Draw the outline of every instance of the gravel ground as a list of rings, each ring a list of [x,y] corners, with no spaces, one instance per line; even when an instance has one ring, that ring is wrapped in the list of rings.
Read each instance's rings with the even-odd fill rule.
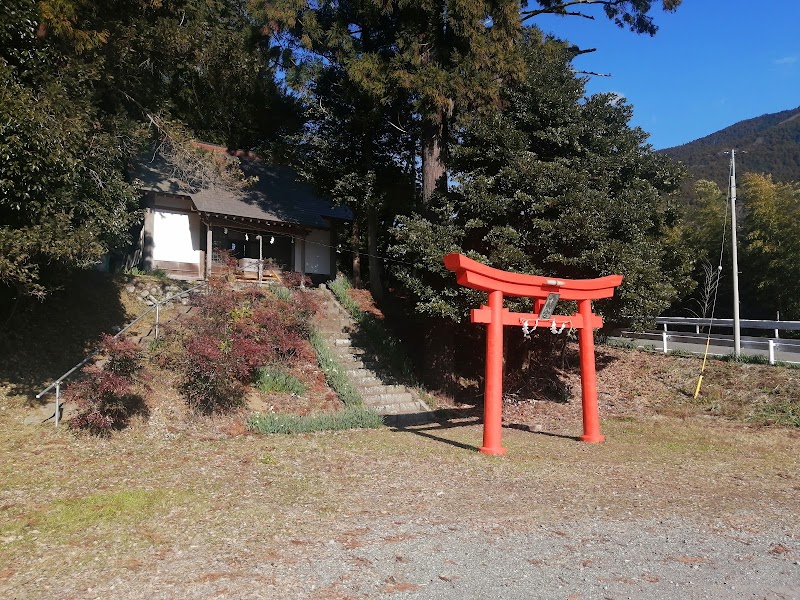
[[[526,531],[511,531],[493,524],[430,523],[420,518],[407,521],[388,520],[327,540],[286,540],[282,551],[243,553],[234,544],[212,558],[200,549],[189,548],[168,554],[143,571],[113,580],[68,597],[144,599],[149,598],[327,598],[524,599],[534,598],[595,599],[753,598],[774,599],[800,598],[800,541],[795,526],[756,531],[719,523],[713,527],[655,520],[611,521],[604,519],[590,522],[566,523],[558,527],[542,525]],[[60,596],[57,589],[49,589],[45,595]],[[192,580],[185,575],[194,573],[204,573]]]

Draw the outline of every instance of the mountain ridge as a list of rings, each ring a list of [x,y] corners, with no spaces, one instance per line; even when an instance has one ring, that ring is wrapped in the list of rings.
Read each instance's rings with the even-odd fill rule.
[[[777,182],[800,181],[800,107],[746,119],[686,144],[657,151],[684,163],[690,174],[690,180],[706,179],[717,182],[723,187],[727,184],[729,160],[721,154],[735,148],[737,152],[737,170],[743,172],[770,173]]]

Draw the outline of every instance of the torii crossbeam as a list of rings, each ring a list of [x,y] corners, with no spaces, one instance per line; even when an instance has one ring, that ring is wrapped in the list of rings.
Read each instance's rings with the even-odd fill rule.
[[[605,439],[600,433],[597,397],[593,329],[603,326],[601,317],[592,313],[591,300],[613,297],[614,289],[622,283],[622,275],[612,275],[595,279],[567,280],[512,273],[489,267],[460,254],[452,253],[444,257],[445,266],[456,273],[458,284],[488,293],[488,305],[471,311],[471,322],[487,324],[485,396],[484,405],[484,437],[480,452],[492,455],[500,455],[506,452],[501,440],[502,426],[503,325],[519,326],[534,321],[541,327],[559,326],[563,329],[566,324],[579,330],[579,342],[584,433],[579,438],[586,442],[601,442]],[[539,318],[547,296],[552,293],[559,293],[559,299],[578,301],[578,312],[569,316],[554,315],[548,318]],[[535,299],[535,313],[514,313],[503,307],[503,296],[530,297]]]

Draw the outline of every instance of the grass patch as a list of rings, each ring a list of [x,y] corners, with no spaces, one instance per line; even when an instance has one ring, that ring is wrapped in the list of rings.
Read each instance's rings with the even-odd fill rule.
[[[633,339],[619,338],[614,339],[607,337],[597,345],[603,345],[608,346],[614,348],[618,348],[632,350],[637,350],[637,344]]]
[[[126,490],[112,493],[97,494],[75,499],[68,499],[57,502],[52,510],[44,517],[44,521],[39,525],[40,529],[70,533],[100,524],[114,524],[135,521],[153,514],[165,498],[165,493],[161,491],[135,490]]]
[[[733,353],[720,357],[720,360],[727,362],[731,362],[743,364],[753,364],[766,365],[770,363],[768,357],[759,355],[750,355],[740,354],[738,357]]]
[[[272,284],[267,287],[272,293],[277,298],[288,302],[292,300],[292,291],[288,288],[281,285]]]
[[[347,407],[364,407],[363,399],[357,389],[349,379],[345,370],[339,362],[322,337],[317,331],[313,331],[310,337],[310,341],[316,352],[319,365],[329,385],[339,397],[343,404]]]
[[[763,424],[796,427],[800,427],[800,400],[787,398],[776,402],[772,402],[758,408],[750,418],[751,421]]]
[[[363,398],[348,377],[345,370],[317,331],[313,331],[310,337],[310,341],[316,352],[319,365],[329,385],[339,397],[345,407],[342,411],[303,415],[277,413],[273,414],[255,414],[248,418],[247,425],[251,430],[266,434],[280,433],[291,434],[365,428],[378,428],[383,426],[383,419],[377,412],[364,406]]]
[[[351,286],[349,282],[345,277],[339,276],[328,285],[330,289],[336,297],[339,302],[358,323],[363,319],[363,312],[360,307],[350,295],[349,292]]]
[[[292,414],[255,414],[248,419],[247,424],[249,428],[260,433],[269,434],[275,433],[292,434],[365,428],[379,428],[383,426],[382,417],[374,411],[361,406],[347,407],[341,411],[304,416]]]
[[[287,372],[277,365],[268,365],[257,369],[254,385],[258,390],[264,393],[287,393],[294,394],[299,396],[305,393],[306,387],[303,382],[293,375]]]
[[[1,532],[5,535],[12,533],[20,535],[31,529],[46,535],[60,534],[65,535],[74,534],[99,526],[116,527],[147,520],[153,516],[165,502],[166,494],[163,490],[126,490],[117,492],[106,493],[60,500],[42,510],[29,513],[23,520],[13,520],[2,528]]]

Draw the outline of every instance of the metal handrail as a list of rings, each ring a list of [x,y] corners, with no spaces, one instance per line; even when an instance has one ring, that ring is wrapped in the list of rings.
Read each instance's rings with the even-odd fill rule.
[[[205,281],[198,285],[183,291],[168,296],[159,301],[151,295],[147,296],[153,300],[154,304],[112,336],[113,338],[117,338],[153,311],[156,310],[155,333],[156,340],[158,336],[159,307],[176,298],[189,294],[194,291],[207,286]],[[59,422],[60,394],[60,387],[62,382],[71,375],[90,361],[99,352],[99,348],[95,348],[92,352],[48,386],[36,394],[35,398],[38,399],[55,387],[56,398],[54,418],[56,428]]]

